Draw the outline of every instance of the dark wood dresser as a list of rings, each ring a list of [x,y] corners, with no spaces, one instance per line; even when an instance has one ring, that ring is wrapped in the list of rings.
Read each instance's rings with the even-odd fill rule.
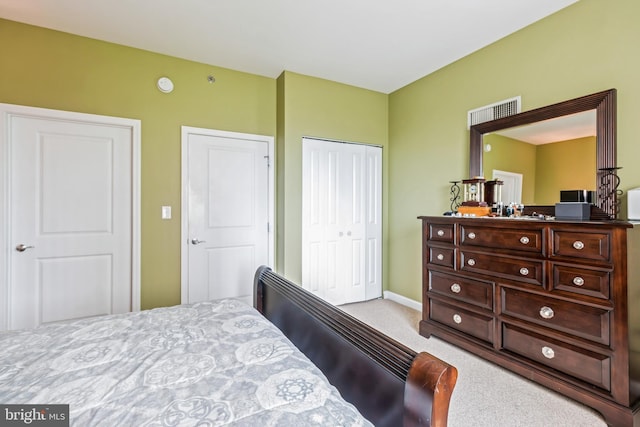
[[[631,223],[616,221],[588,222],[549,221],[533,219],[437,217],[419,217],[423,225],[423,310],[419,333],[426,337],[434,335],[593,408],[601,413],[610,426],[640,426],[640,380],[640,348],[632,341],[639,338],[640,286],[632,282],[632,272],[640,261],[629,256],[628,249],[638,238]]]

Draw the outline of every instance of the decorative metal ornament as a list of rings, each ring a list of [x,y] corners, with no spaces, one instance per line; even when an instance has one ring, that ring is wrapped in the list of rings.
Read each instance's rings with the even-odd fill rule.
[[[607,168],[602,168],[598,169],[598,174],[600,175],[599,186],[599,197],[603,203],[603,207],[606,212],[613,212],[613,219],[617,219],[619,212],[620,212],[621,198],[623,191],[619,189],[620,179],[616,172],[622,167],[609,167]]]
[[[450,201],[450,211],[453,212],[457,211],[457,210],[460,205],[459,199],[460,199],[461,188],[458,184],[462,181],[450,181],[451,185],[450,190],[450,196],[451,194]]]

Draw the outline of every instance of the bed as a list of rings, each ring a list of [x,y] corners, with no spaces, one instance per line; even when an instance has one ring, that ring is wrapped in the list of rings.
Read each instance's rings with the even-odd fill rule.
[[[237,300],[227,299],[51,324],[30,330],[10,331],[0,333],[0,404],[69,404],[71,425],[82,426],[225,426],[353,426],[446,425],[449,402],[457,376],[456,368],[426,353],[416,353],[319,299],[264,266],[255,273],[255,308]]]

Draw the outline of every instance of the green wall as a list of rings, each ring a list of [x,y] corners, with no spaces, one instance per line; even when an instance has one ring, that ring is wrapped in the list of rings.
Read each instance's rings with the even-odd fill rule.
[[[142,122],[141,172],[141,306],[147,308],[180,303],[180,205],[181,125],[257,134],[276,135],[276,80],[107,43],[0,19],[0,39],[2,46],[0,57],[0,102],[138,119]],[[169,76],[175,84],[175,90],[169,94],[160,93],[155,86],[157,79],[164,75]],[[161,220],[161,205],[173,205],[173,219]],[[206,77],[211,74],[216,78],[215,84],[209,84]]]
[[[526,205],[554,205],[559,199],[561,190],[582,189],[595,190],[596,180],[596,137],[588,137],[539,145],[534,145],[515,139],[496,134],[489,134],[484,137],[483,144],[491,144],[492,150],[483,153],[483,169],[487,179],[492,179],[492,173],[494,169],[523,174],[522,203]],[[510,203],[509,199],[503,202]]]
[[[483,143],[492,145],[491,151],[483,153],[483,169],[486,179],[493,179],[492,172],[495,169],[508,172],[519,173],[523,175],[522,190],[522,203],[526,205],[533,204],[536,180],[536,146],[511,138],[496,134],[491,134],[483,137]],[[502,199],[505,204],[513,202],[513,200]]]
[[[388,96],[381,93],[289,72],[284,72],[278,79],[278,167],[277,190],[279,207],[278,212],[278,254],[277,269],[291,279],[297,282],[301,281],[302,176],[302,136],[314,137],[383,146],[383,216],[387,219],[387,201],[384,196],[388,189],[388,159],[389,155],[388,130]],[[387,252],[383,243],[383,280],[388,271],[386,267]],[[383,241],[387,234],[387,220],[383,224]]]
[[[612,88],[617,88],[618,133],[618,162],[623,190],[640,186],[640,170],[629,160],[640,158],[640,146],[637,142],[637,119],[640,115],[640,80],[637,75],[640,61],[636,46],[640,40],[640,3],[636,0],[581,0],[567,8],[427,76],[391,94],[389,101],[390,178],[389,185],[389,285],[391,290],[417,301],[421,301],[421,248],[419,215],[440,215],[448,209],[448,180],[467,178],[469,133],[466,127],[466,114],[468,110],[520,95],[524,111]],[[622,213],[627,211],[623,201]]]
[[[536,189],[535,198],[536,204],[553,205],[560,201],[560,190],[596,190],[596,137],[587,137],[538,146],[536,150],[536,168],[537,166],[535,189]]]

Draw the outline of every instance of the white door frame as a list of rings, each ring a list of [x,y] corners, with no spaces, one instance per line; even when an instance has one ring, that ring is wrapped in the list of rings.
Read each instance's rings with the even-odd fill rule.
[[[141,124],[140,120],[50,109],[18,105],[0,103],[0,308],[3,312],[0,316],[0,330],[7,330],[9,316],[9,283],[11,275],[11,267],[10,258],[12,249],[10,225],[11,221],[9,204],[11,184],[11,172],[9,140],[10,136],[9,121],[10,116],[23,116],[37,118],[58,119],[66,121],[75,121],[95,124],[127,127],[131,129],[132,141],[132,196],[131,205],[132,209],[131,252],[131,307],[132,311],[140,311],[140,166]]]
[[[262,141],[268,144],[269,165],[268,180],[268,214],[270,226],[268,236],[269,266],[273,267],[275,258],[275,160],[274,137],[270,136],[242,133],[186,126],[182,126],[181,137],[181,249],[181,301],[184,305],[188,300],[188,277],[189,261],[188,257],[189,245],[189,227],[188,184],[189,173],[188,156],[188,138],[190,134],[196,134],[215,137],[241,139],[250,139],[256,141]]]

